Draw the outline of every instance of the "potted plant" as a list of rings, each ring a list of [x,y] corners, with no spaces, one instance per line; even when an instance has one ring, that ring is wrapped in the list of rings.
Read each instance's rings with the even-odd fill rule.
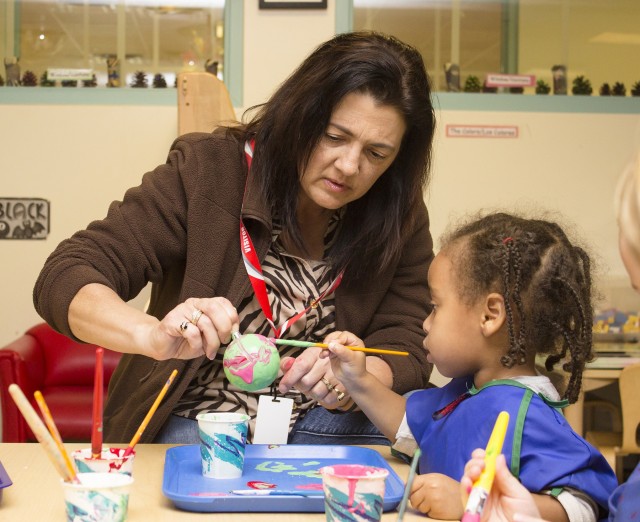
[[[546,95],[550,93],[551,89],[550,85],[546,82],[541,79],[536,81],[535,93],[537,94]]]
[[[153,87],[156,88],[166,88],[167,84],[166,80],[162,74],[158,73],[154,75],[153,82]]]
[[[38,85],[38,79],[34,72],[29,70],[27,70],[23,75],[22,80],[21,82],[23,86],[33,87]]]
[[[478,77],[474,75],[467,76],[464,86],[464,92],[472,92],[479,93],[482,89],[482,85]]]
[[[132,82],[130,86],[133,88],[147,88],[148,86],[146,75],[143,71],[137,71],[134,73],[134,77]]]
[[[601,96],[610,96],[611,94],[611,88],[609,84],[608,83],[604,83],[600,88],[599,93]]]
[[[617,96],[626,96],[626,88],[624,84],[620,82],[616,82],[613,87],[612,90],[612,95]]]
[[[638,97],[636,96],[640,96],[640,81],[638,81],[633,84],[630,92],[631,96]],[[0,83],[1,86],[3,84],[1,83]],[[0,79],[1,81],[1,76]]]
[[[575,95],[591,95],[593,90],[591,84],[591,82],[582,75],[576,77],[573,81],[572,93]]]

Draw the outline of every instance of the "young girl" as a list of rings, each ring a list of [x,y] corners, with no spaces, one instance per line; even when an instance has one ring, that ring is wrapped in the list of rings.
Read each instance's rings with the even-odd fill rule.
[[[443,240],[442,247],[428,271],[432,310],[424,323],[426,356],[444,376],[453,378],[445,387],[420,390],[406,398],[391,391],[366,370],[363,354],[343,347],[362,342],[347,331],[331,341],[329,350],[334,373],[357,404],[402,453],[412,454],[418,445],[421,449],[419,472],[411,492],[412,506],[434,518],[459,519],[463,512],[458,479],[463,475],[464,467],[474,448],[485,447],[499,412],[506,409],[511,417],[503,448],[510,470],[532,494],[542,517],[548,520],[596,520],[607,516],[607,498],[617,484],[615,475],[600,453],[572,430],[559,409],[578,398],[584,364],[592,358],[591,333],[592,326],[590,261],[583,249],[572,245],[558,224],[495,212],[461,227]],[[534,369],[537,354],[545,354],[548,371],[559,361],[570,376],[562,401],[552,382]]]

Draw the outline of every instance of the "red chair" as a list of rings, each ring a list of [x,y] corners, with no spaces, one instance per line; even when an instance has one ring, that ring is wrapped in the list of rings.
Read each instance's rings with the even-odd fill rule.
[[[44,322],[29,329],[24,335],[0,349],[0,395],[2,419],[2,442],[30,442],[37,441],[7,390],[11,383],[17,383],[39,413],[33,394],[38,389],[43,395],[64,442],[87,442],[91,441],[93,390],[95,371],[95,345],[78,343],[55,331]],[[103,357],[105,396],[107,385],[122,354],[105,349]]]

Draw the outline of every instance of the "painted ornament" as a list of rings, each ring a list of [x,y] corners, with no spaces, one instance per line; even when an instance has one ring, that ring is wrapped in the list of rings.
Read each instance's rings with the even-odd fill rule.
[[[245,391],[256,391],[270,386],[276,378],[279,370],[280,358],[278,351],[274,343],[263,335],[255,334],[246,334],[234,339],[228,346],[223,357],[223,366],[225,374],[231,384]]]

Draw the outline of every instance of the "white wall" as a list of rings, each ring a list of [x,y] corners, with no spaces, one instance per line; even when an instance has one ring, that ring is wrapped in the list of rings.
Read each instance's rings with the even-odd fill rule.
[[[609,285],[628,287],[626,273],[618,255],[616,226],[613,206],[615,184],[624,167],[640,143],[640,115],[556,113],[440,111],[438,115],[438,128],[432,186],[427,199],[435,234],[443,230],[449,221],[469,212],[484,208],[526,209],[532,212],[540,210],[561,213],[560,219],[575,226],[576,233],[588,242],[594,255],[600,277],[606,279],[607,285],[603,290],[609,292]],[[515,139],[475,138],[452,138],[444,136],[447,124],[517,126],[520,136]]]

